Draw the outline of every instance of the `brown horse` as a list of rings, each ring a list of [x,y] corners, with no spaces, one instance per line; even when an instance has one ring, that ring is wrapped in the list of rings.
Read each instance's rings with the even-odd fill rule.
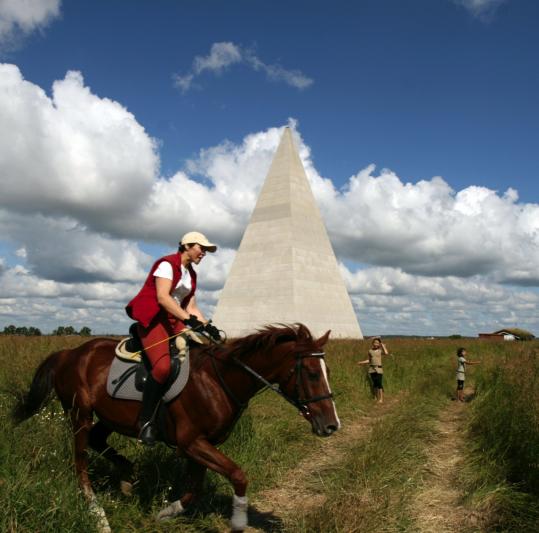
[[[219,473],[229,479],[234,489],[231,525],[233,531],[242,531],[247,525],[247,479],[241,468],[215,447],[224,442],[250,399],[267,385],[300,410],[317,436],[329,436],[340,427],[329,384],[323,349],[329,337],[329,331],[319,339],[314,339],[306,326],[298,324],[294,326],[269,326],[254,334],[220,345],[191,349],[191,374],[183,392],[167,404],[163,440],[176,446],[178,453],[188,458],[187,472],[188,478],[187,488],[182,497],[165,508],[158,514],[158,519],[170,518],[183,512],[199,490],[207,468]],[[48,402],[54,389],[65,411],[70,413],[74,436],[75,467],[83,492],[90,502],[91,511],[97,516],[101,533],[110,530],[104,511],[97,503],[88,475],[87,444],[127,472],[133,464],[107,445],[107,438],[113,431],[136,438],[140,402],[111,398],[106,390],[107,375],[115,354],[116,340],[102,338],[91,340],[76,348],[50,354],[38,367],[29,390],[14,408],[13,418],[18,423],[32,416]],[[94,412],[99,420],[94,424]]]

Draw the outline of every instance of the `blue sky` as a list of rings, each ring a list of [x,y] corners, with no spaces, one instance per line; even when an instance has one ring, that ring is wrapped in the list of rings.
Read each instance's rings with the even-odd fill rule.
[[[534,149],[539,137],[539,63],[539,3],[532,1],[504,2],[487,21],[449,0],[382,0],[355,2],[274,2],[249,1],[229,3],[216,2],[136,1],[69,1],[62,4],[62,16],[44,31],[30,36],[18,50],[4,56],[20,65],[26,78],[46,88],[72,68],[83,72],[86,82],[96,94],[121,101],[153,136],[163,141],[161,152],[164,173],[172,173],[197,151],[226,139],[238,142],[247,132],[285,123],[290,116],[298,119],[302,133],[312,148],[321,173],[341,184],[360,167],[373,162],[396,171],[405,179],[415,180],[441,174],[455,189],[473,183],[504,190],[515,186],[524,201],[539,201],[537,174],[539,151]],[[199,88],[182,95],[171,83],[173,73],[187,73],[195,56],[207,54],[211,43],[226,41],[255,48],[259,57],[269,63],[280,63],[284,68],[299,69],[314,82],[306,91],[292,90],[287,84],[266,81],[263,75],[239,64],[217,77],[210,73],[199,76]]]
[[[134,174],[140,170],[140,190],[185,172],[191,181],[217,190],[229,155],[239,178],[233,185],[248,192],[244,205],[232,203],[229,235],[219,234],[230,261],[265,172],[258,178],[241,164],[247,156],[267,165],[278,136],[271,130],[294,120],[308,173],[340,259],[348,269],[348,282],[364,331],[368,332],[451,333],[446,319],[434,318],[420,326],[420,313],[436,318],[439,290],[471,292],[461,284],[474,282],[479,292],[491,290],[503,300],[516,297],[514,315],[461,308],[449,326],[470,333],[512,320],[539,329],[531,304],[537,296],[537,269],[511,259],[525,246],[533,259],[539,245],[537,236],[539,107],[539,4],[532,0],[372,0],[357,2],[225,2],[35,0],[36,12],[22,13],[10,8],[14,0],[0,2],[0,63],[15,65],[23,79],[53,99],[53,85],[74,70],[82,76],[64,95],[71,107],[56,106],[64,113],[89,104],[82,96],[88,90],[99,109],[83,146],[107,140],[112,156],[130,158]],[[108,266],[124,259],[106,254],[119,239],[134,261],[126,275],[124,267],[66,266],[52,272],[46,251],[36,252],[35,229],[12,222],[37,202],[16,190],[6,204],[0,246],[5,277],[19,265],[44,282],[67,284],[55,289],[66,301],[58,309],[47,299],[53,318],[41,318],[44,329],[69,316],[64,306],[75,305],[80,323],[92,316],[84,313],[85,292],[70,282],[91,283],[122,283],[137,284],[151,256],[172,243],[171,231],[134,231],[98,197],[84,210],[74,198],[54,199],[43,209],[43,228],[69,219]],[[442,210],[462,192],[455,213],[465,204],[478,217],[490,221],[489,229],[470,222],[469,232],[476,237],[465,247],[460,265],[447,259],[457,252],[443,230],[451,218],[440,215],[439,231],[411,257],[396,252],[391,227],[378,235],[376,244],[352,237],[353,227],[341,235],[332,217],[335,207],[323,192],[322,181],[329,178],[340,202],[353,201],[341,195],[351,187],[350,179],[372,164],[377,167],[362,178],[386,193],[397,216],[404,216],[398,198],[406,195],[408,217],[414,217],[414,209],[428,211],[428,199],[439,202]],[[0,160],[1,175],[37,175],[29,166],[36,147],[14,157],[10,150],[10,130],[1,128],[5,157]],[[40,161],[44,180],[65,184],[76,157],[60,162],[54,142]],[[10,280],[0,284],[0,323],[24,321]],[[96,158],[94,184],[111,182],[122,173],[121,165],[106,169],[107,150],[97,148],[78,159]],[[144,131],[109,130],[107,101],[121,107],[126,118]],[[439,283],[414,310],[415,292],[411,287],[435,280]],[[378,302],[389,297],[387,307],[365,317],[369,294]],[[448,187],[425,189],[420,182],[430,183],[438,175]],[[47,129],[35,125],[30,130],[42,132],[35,145],[42,148]],[[379,320],[390,312],[397,318],[381,328]],[[484,243],[503,254],[477,253]],[[205,304],[210,313],[216,297],[208,290]],[[200,225],[211,232],[216,222],[205,218]],[[412,306],[402,320],[392,311]],[[507,227],[496,236],[495,226],[509,220]],[[119,296],[117,320],[124,327]],[[389,169],[397,179],[384,178],[383,169]],[[98,331],[108,322],[89,323]],[[1,310],[2,287],[8,302]],[[193,78],[182,88],[177,79]],[[49,129],[63,121],[50,118]],[[361,284],[371,286],[371,293],[362,292]],[[406,281],[401,276],[425,276]],[[359,222],[358,235],[366,231]],[[374,196],[383,204],[384,194]]]

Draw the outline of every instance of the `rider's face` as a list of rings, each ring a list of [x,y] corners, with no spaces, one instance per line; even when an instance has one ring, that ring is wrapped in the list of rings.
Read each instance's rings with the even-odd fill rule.
[[[191,262],[195,264],[199,264],[206,254],[206,248],[198,244],[194,244],[188,248],[186,252]]]

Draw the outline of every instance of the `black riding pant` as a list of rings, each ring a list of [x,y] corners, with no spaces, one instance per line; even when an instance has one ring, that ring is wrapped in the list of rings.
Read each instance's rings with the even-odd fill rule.
[[[374,389],[382,389],[383,391],[382,379],[383,381],[383,374],[375,373],[377,372],[371,372],[370,375]]]

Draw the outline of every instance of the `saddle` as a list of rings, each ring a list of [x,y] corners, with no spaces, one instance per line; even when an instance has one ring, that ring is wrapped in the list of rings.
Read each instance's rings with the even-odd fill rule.
[[[151,365],[145,353],[137,331],[136,324],[132,324],[129,330],[131,336],[120,341],[116,347],[116,355],[111,366],[107,382],[107,392],[114,398],[137,400],[141,401],[144,387],[148,374],[151,370]],[[165,384],[163,398],[165,402],[169,402],[179,394],[187,382],[189,375],[189,349],[192,344],[207,344],[208,340],[203,336],[191,330],[185,330],[177,336],[169,341],[169,351],[171,358],[171,371]]]

